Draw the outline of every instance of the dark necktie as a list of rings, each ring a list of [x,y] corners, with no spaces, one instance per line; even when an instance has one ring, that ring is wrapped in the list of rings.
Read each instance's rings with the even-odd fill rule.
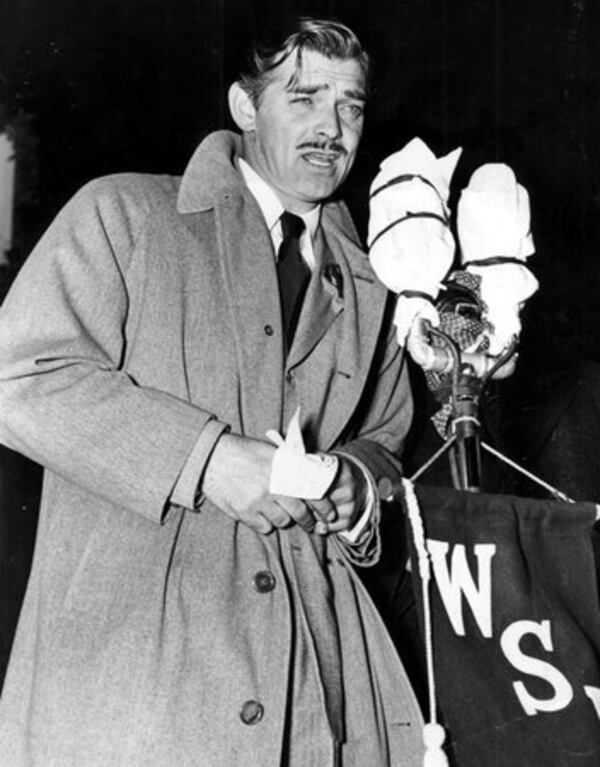
[[[284,333],[286,344],[286,354],[291,346],[305,291],[310,278],[310,270],[301,255],[299,244],[300,237],[304,229],[304,221],[299,217],[285,210],[280,219],[282,229],[283,239],[278,251],[277,266]]]

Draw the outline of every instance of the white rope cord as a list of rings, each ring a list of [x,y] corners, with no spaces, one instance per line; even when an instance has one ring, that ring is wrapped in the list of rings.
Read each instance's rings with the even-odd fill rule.
[[[424,634],[427,677],[429,716],[429,721],[424,725],[423,734],[425,749],[423,760],[423,767],[448,767],[449,763],[443,748],[445,737],[445,730],[437,721],[436,689],[433,650],[433,640],[429,586],[431,578],[430,556],[427,549],[422,517],[412,482],[403,478],[404,495],[418,560],[418,565],[421,582],[424,623]]]

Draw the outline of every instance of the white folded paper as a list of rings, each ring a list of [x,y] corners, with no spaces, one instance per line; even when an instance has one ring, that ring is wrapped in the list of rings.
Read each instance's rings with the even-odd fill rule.
[[[370,214],[368,232],[369,255],[374,271],[383,284],[396,294],[409,291],[425,294],[433,300],[437,297],[441,282],[449,271],[454,258],[455,242],[448,224],[447,204],[450,181],[462,150],[456,149],[445,157],[437,158],[421,139],[415,138],[402,149],[384,160],[370,188]],[[394,319],[400,344],[404,344],[414,318],[421,315],[436,326],[439,321],[436,309],[425,296],[402,296],[398,300]]]
[[[458,206],[457,225],[463,263],[467,271],[481,276],[481,297],[486,306],[484,317],[492,327],[489,333],[489,354],[498,355],[521,331],[519,314],[522,304],[538,289],[538,282],[525,264],[526,258],[534,253],[534,244],[530,229],[530,207],[528,192],[517,180],[511,168],[503,164],[486,164],[477,169],[471,177],[468,187],[462,191]],[[487,264],[470,263],[498,257],[509,257],[523,263],[510,262]]]
[[[306,453],[300,425],[300,411],[298,407],[289,423],[285,440],[274,430],[267,431],[266,436],[277,446],[272,463],[269,490],[271,494],[288,496],[303,499],[322,499],[332,484],[338,470],[338,460],[335,455]]]

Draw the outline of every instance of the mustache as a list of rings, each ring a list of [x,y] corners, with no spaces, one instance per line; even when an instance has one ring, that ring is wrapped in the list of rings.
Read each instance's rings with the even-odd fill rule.
[[[310,141],[304,142],[297,146],[297,149],[310,149],[318,151],[333,152],[340,154],[347,154],[345,147],[340,143],[336,141],[318,141]]]

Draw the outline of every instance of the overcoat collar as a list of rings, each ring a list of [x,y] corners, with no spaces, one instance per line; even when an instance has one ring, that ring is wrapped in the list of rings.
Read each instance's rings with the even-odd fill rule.
[[[223,201],[227,202],[233,197],[243,194],[245,186],[234,164],[235,157],[242,155],[242,142],[240,136],[232,132],[223,130],[212,133],[202,141],[189,161],[182,178],[178,196],[177,208],[180,213],[190,213],[208,210]]]

